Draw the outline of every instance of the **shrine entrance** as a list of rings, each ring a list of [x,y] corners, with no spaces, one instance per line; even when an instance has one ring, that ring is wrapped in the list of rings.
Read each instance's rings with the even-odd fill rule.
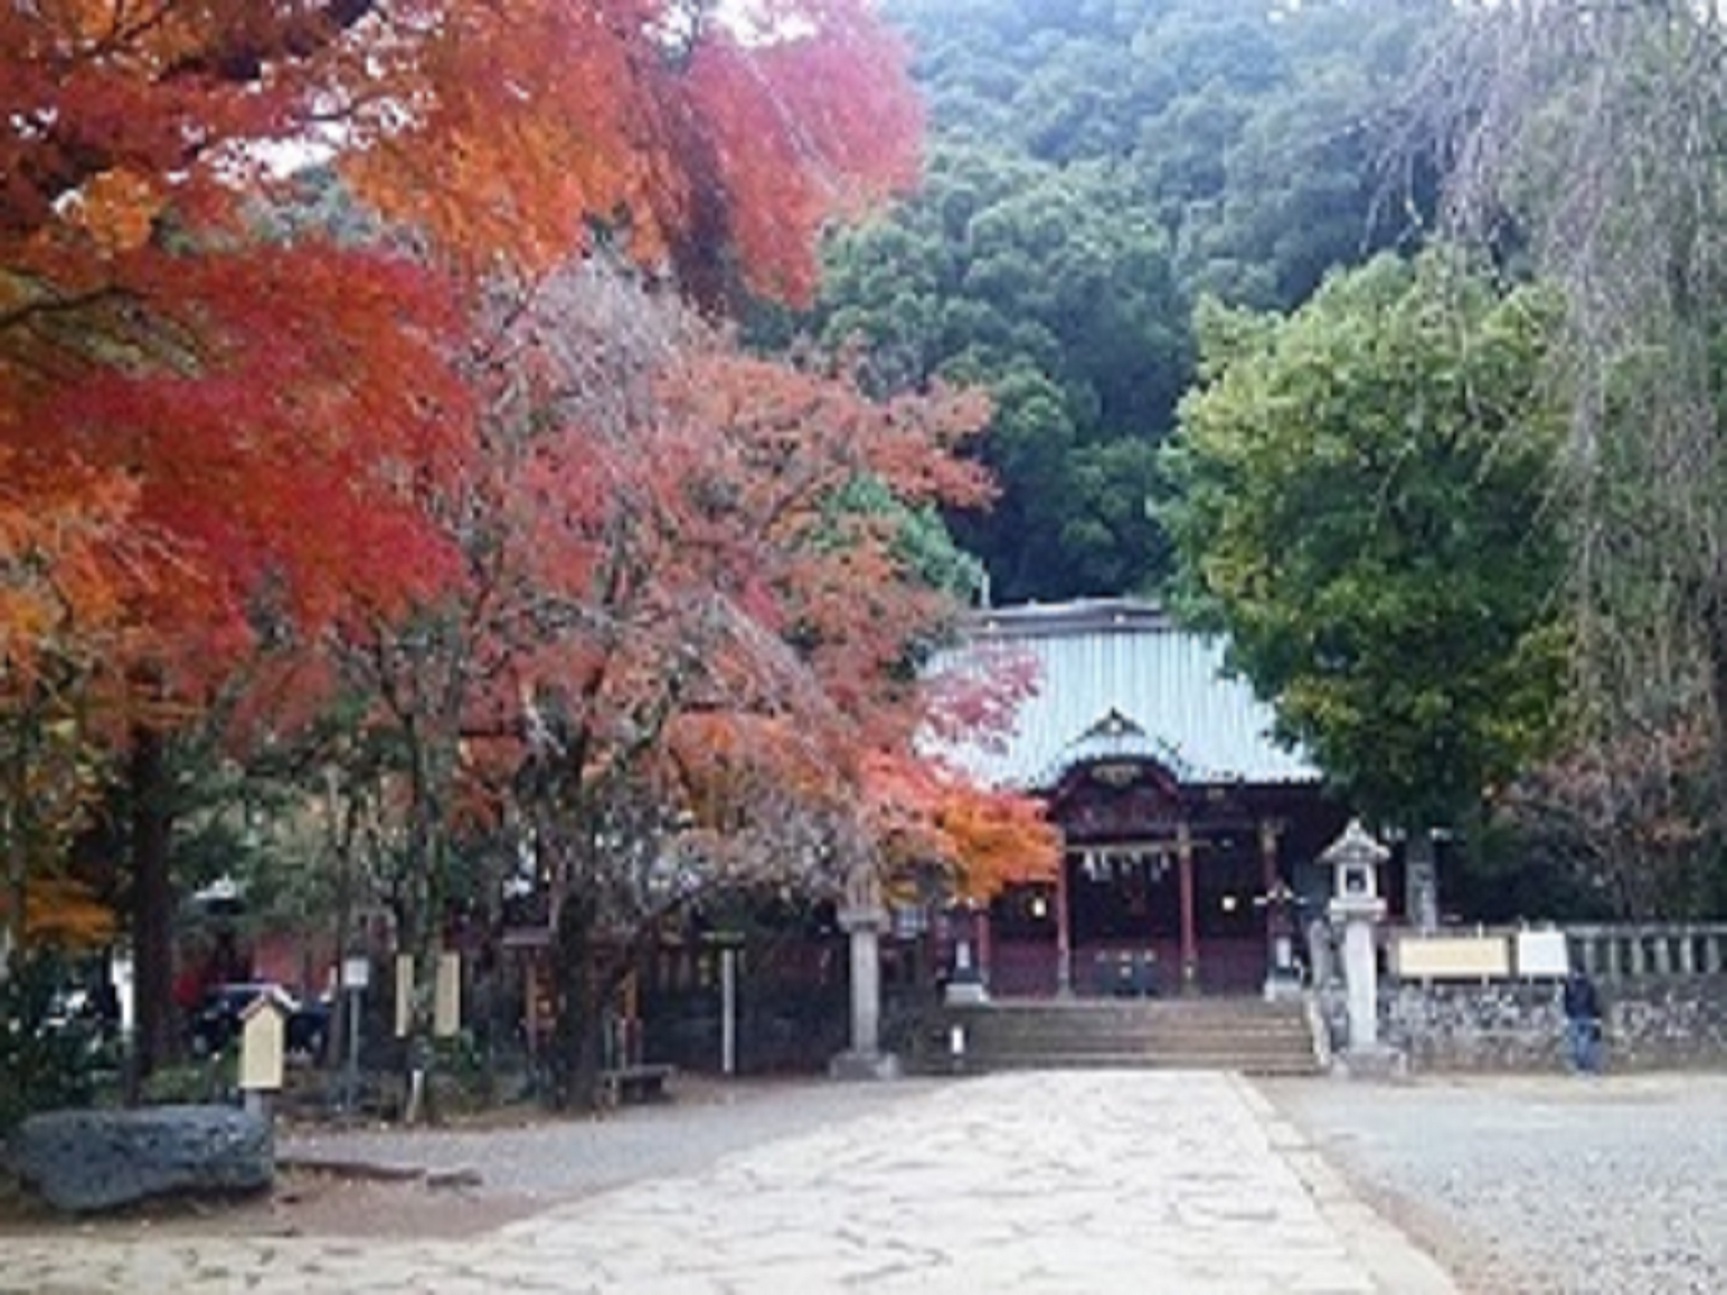
[[[1067,853],[1065,861],[1068,918],[1069,988],[1078,993],[1116,996],[1172,993],[1198,982],[1208,989],[1258,989],[1265,974],[1265,913],[1256,900],[1263,890],[1259,861],[1201,838],[1192,841],[1191,898],[1184,899],[1180,840],[1120,843]]]
[[[1011,731],[986,741],[957,740],[946,754],[980,782],[1041,797],[1065,844],[1065,862],[1052,882],[1010,889],[982,913],[958,913],[956,930],[987,973],[988,991],[1002,996],[1258,992],[1293,977],[1304,913],[1329,893],[1313,863],[1348,818],[1307,756],[1274,740],[1276,716],[1230,669],[1224,640],[1182,628],[1155,603],[1121,598],[979,610],[942,669],[986,677],[1008,662],[1035,669],[1038,686],[1015,707]]]
[[[991,906],[985,943],[989,953],[991,991],[1008,996],[1150,997],[1188,993],[1258,994],[1273,977],[1299,974],[1300,897],[1312,859],[1341,824],[1341,811],[1316,798],[1313,788],[1184,785],[1172,770],[1153,759],[1074,762],[1049,794],[1050,817],[1062,830],[1067,850],[1057,881],[1011,889]]]

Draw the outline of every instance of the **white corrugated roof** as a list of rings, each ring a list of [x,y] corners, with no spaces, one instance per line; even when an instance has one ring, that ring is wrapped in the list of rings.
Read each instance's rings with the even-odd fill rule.
[[[1157,604],[1131,599],[1105,599],[980,610],[967,625],[969,643],[937,660],[935,668],[968,667],[999,648],[1031,656],[1039,670],[1038,691],[1019,706],[1014,732],[999,749],[971,743],[943,752],[981,779],[996,786],[1047,788],[1075,761],[1112,755],[1145,755],[1158,760],[1183,782],[1312,782],[1320,775],[1305,757],[1272,741],[1272,709],[1256,699],[1247,683],[1223,673],[1223,640],[1177,628]],[[1113,714],[1128,723],[1105,723]]]

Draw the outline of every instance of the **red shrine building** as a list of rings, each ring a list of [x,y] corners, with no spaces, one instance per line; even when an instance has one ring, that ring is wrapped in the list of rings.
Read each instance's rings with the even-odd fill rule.
[[[1179,628],[1154,604],[1126,598],[981,610],[973,614],[958,664],[987,670],[1003,654],[1030,658],[1039,679],[1004,742],[963,746],[946,753],[981,779],[1041,796],[1065,842],[1065,859],[1055,882],[1010,888],[975,925],[976,956],[993,993],[1004,996],[1254,993],[1299,973],[1301,928],[1330,891],[1315,859],[1346,823],[1345,807],[1327,796],[1311,763],[1270,738],[1273,715],[1244,682],[1224,673],[1223,641]]]

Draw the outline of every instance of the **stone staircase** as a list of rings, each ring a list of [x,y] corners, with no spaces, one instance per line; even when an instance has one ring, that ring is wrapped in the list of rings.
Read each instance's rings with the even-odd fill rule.
[[[931,1071],[978,1073],[1006,1070],[1058,1068],[1174,1068],[1231,1070],[1253,1075],[1306,1075],[1320,1072],[1305,1006],[1299,998],[1270,1002],[1252,998],[1194,997],[1144,1000],[1073,999],[1067,1000],[997,1000],[985,1004],[943,1007],[934,1034],[922,1050]],[[963,1055],[954,1055],[953,1030],[963,1030]]]

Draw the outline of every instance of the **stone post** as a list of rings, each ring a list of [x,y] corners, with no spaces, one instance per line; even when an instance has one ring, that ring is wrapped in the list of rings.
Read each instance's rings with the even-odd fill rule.
[[[1335,892],[1328,909],[1331,919],[1344,927],[1343,956],[1349,1036],[1346,1049],[1337,1057],[1345,1073],[1387,1073],[1397,1068],[1401,1058],[1378,1042],[1377,973],[1374,927],[1385,916],[1385,904],[1378,891],[1378,869],[1390,852],[1363,829],[1359,821],[1351,820],[1342,835],[1321,854],[1320,861],[1335,868]]]
[[[880,976],[879,939],[888,919],[880,898],[879,885],[873,870],[866,866],[857,869],[849,880],[838,918],[840,928],[848,934],[850,949],[851,1018],[851,1047],[831,1060],[829,1074],[838,1079],[885,1079],[899,1076],[898,1058],[880,1050]]]
[[[1425,830],[1415,830],[1408,835],[1405,848],[1405,913],[1407,922],[1422,934],[1433,934],[1438,928],[1438,871],[1436,853],[1436,833]]]

